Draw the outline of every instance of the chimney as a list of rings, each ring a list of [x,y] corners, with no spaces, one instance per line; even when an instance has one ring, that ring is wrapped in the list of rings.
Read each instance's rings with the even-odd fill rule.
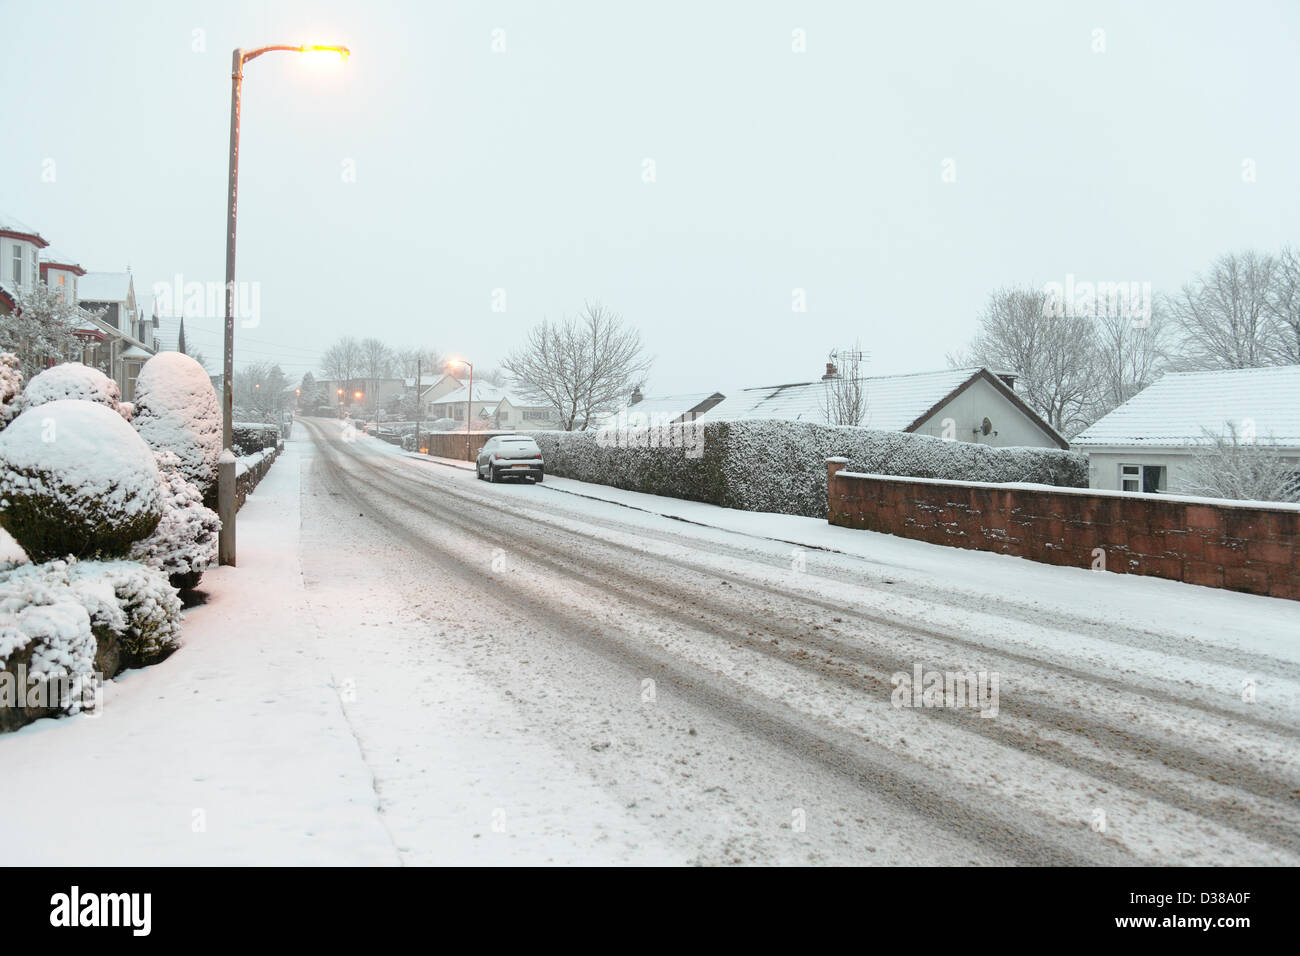
[[[629,405],[635,405],[643,400],[643,396],[639,386],[634,388],[629,401]]]
[[[822,377],[823,380],[828,380],[838,377],[838,373],[836,365],[832,362],[828,361],[825,366],[826,370],[824,375]]]
[[[996,372],[996,376],[1004,382],[1008,387],[1014,391],[1016,379],[1018,378],[1018,373],[1012,372]]]

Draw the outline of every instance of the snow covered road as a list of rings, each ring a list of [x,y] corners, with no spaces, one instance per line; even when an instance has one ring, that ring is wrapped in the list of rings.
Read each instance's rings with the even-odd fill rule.
[[[478,483],[468,465],[415,457],[324,420],[306,420],[240,514],[240,566],[207,573],[204,602],[186,612],[183,648],[163,663],[110,682],[103,716],[41,721],[0,738],[0,818],[34,822],[4,834],[2,863],[366,863],[1295,864],[1299,862],[1300,606],[1292,602],[947,549],[781,515],[756,515],[552,478],[542,485]],[[937,707],[896,691],[897,676],[986,674],[988,696]]]
[[[610,491],[559,480],[540,486],[478,483],[470,470],[413,458],[371,439],[347,441],[333,422],[311,422],[314,447],[303,465],[303,565],[309,597],[320,616],[351,615],[357,702],[348,708],[371,767],[389,828],[409,862],[434,862],[477,821],[482,859],[520,858],[501,844],[523,840],[545,859],[679,860],[706,863],[1110,863],[1295,864],[1300,858],[1296,755],[1300,662],[1294,641],[1300,614],[1294,603],[1066,569],[847,532],[881,559],[791,547],[806,519],[775,519],[778,541],[719,530],[576,495]],[[893,675],[923,671],[998,674],[997,716],[969,707],[895,707]],[[453,792],[437,780],[441,740],[429,739],[449,708],[491,710],[491,720],[451,746],[480,752],[483,776]],[[1108,607],[1112,600],[1181,606],[1136,628]],[[556,798],[535,777],[536,747],[554,753]],[[444,676],[450,668],[474,683],[472,701]],[[735,514],[695,505],[690,520],[729,519]],[[1050,608],[1032,600],[1039,581],[1058,595]],[[451,803],[463,814],[431,829],[428,816],[447,814]],[[890,572],[901,544],[917,559]],[[1001,578],[1001,588],[976,592],[969,583]],[[591,780],[601,801],[574,788]],[[1256,690],[1253,704],[1242,701],[1243,681]]]

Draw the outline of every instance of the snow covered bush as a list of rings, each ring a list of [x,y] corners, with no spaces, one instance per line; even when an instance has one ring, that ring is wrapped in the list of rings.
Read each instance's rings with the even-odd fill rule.
[[[173,451],[180,459],[179,471],[207,497],[216,484],[217,461],[222,449],[222,422],[217,398],[207,373],[195,359],[178,352],[162,352],[149,359],[143,366],[136,381],[133,424],[140,435],[155,451]]]
[[[35,563],[63,557],[119,556],[127,553],[133,543],[153,532],[161,515],[160,478],[152,451],[120,415],[97,403],[65,399],[25,410],[0,435],[0,522]]]
[[[1087,458],[1083,454],[1042,448],[999,448],[905,433],[779,420],[738,420],[631,429],[578,432],[530,432],[541,448],[548,473],[642,492],[700,501],[737,509],[826,517],[826,458],[838,456],[849,458],[851,470],[894,475],[991,482],[1027,482],[1070,487],[1087,487]]]
[[[12,353],[0,353],[0,428],[4,427],[19,412],[18,399],[22,391],[22,377],[18,357]]]
[[[93,628],[111,633],[119,644],[122,667],[141,666],[162,660],[180,645],[181,603],[176,590],[169,582],[165,572],[131,561],[112,561],[84,561],[71,564],[67,572],[71,588],[89,614]]]
[[[71,362],[53,366],[37,374],[29,381],[21,397],[19,411],[23,411],[59,400],[81,400],[99,403],[122,415],[120,392],[116,383],[101,371],[77,362]]]
[[[203,572],[216,563],[220,522],[218,514],[203,505],[203,497],[198,488],[178,470],[179,460],[172,452],[162,452],[157,456],[162,479],[162,516],[154,533],[135,544],[130,553],[131,558],[168,574],[170,582],[174,587],[184,590],[197,586]]]
[[[1196,452],[1182,470],[1176,493],[1216,498],[1273,502],[1300,502],[1300,461],[1286,456],[1283,446],[1270,438],[1264,439],[1240,433],[1235,423],[1227,421],[1225,430],[1221,434],[1202,427],[1202,438]]]
[[[97,640],[93,632],[90,615],[68,585],[65,562],[55,562],[50,566],[26,565],[0,574],[0,731],[11,730],[39,717],[79,711],[96,669]]]

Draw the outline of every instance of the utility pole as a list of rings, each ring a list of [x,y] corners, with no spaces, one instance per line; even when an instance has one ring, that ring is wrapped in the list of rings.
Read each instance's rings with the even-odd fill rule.
[[[415,445],[414,450],[418,455],[421,451],[420,437],[421,389],[422,382],[421,377],[421,358],[417,356],[417,372],[415,388],[415,402],[416,406],[415,415]]]

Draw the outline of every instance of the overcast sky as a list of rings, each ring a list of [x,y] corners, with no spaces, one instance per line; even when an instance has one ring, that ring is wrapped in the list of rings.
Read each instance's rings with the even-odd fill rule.
[[[294,379],[340,334],[377,335],[396,345],[426,344],[491,367],[531,324],[600,300],[640,328],[655,359],[650,393],[807,380],[819,374],[829,349],[861,339],[876,373],[935,370],[968,339],[989,290],[1009,282],[1150,281],[1157,291],[1178,286],[1225,250],[1295,243],[1300,196],[1300,2],[1120,3],[618,2],[84,2],[0,0],[4,144],[0,151],[0,212],[24,221],[92,272],[132,268],[139,293],[158,281],[223,281],[230,50],[270,43],[344,43],[354,51],[346,65],[275,53],[247,66],[244,97],[238,278],[261,283],[261,325],[238,333],[237,360],[278,359]],[[187,316],[190,339],[219,370],[219,317]],[[794,289],[805,289],[807,312],[792,311]],[[504,290],[506,312],[492,311],[496,289]]]

